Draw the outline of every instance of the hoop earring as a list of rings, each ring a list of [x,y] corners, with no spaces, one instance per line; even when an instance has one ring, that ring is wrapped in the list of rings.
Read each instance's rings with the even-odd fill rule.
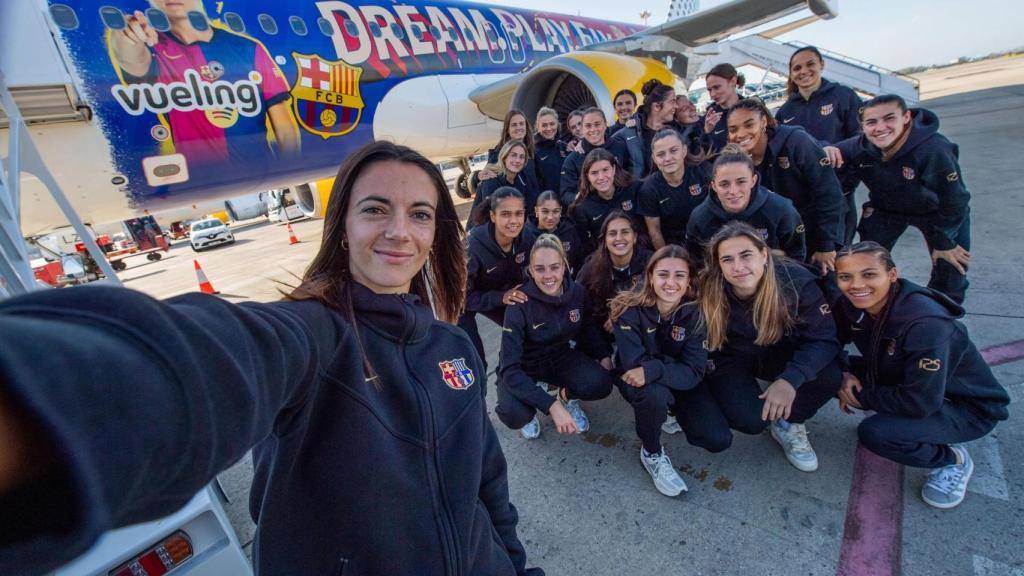
[[[341,246],[342,250],[347,251],[348,251],[349,247],[348,246],[347,239],[343,239],[341,242]]]

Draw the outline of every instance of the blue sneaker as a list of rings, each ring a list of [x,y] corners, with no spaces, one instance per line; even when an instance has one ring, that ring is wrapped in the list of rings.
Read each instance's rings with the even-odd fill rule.
[[[921,494],[922,498],[927,504],[940,509],[948,509],[956,507],[964,500],[968,483],[974,469],[973,461],[965,448],[959,445],[949,445],[950,449],[956,454],[958,463],[933,469],[928,473],[927,480],[922,489]]]
[[[519,430],[523,438],[531,440],[539,437],[541,433],[541,426],[536,414],[532,420]]]

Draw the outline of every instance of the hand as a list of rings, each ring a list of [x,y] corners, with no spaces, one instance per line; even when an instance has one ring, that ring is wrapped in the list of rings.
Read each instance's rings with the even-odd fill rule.
[[[758,398],[765,400],[762,412],[762,420],[773,421],[780,418],[785,419],[789,418],[793,401],[796,395],[796,389],[787,381],[783,379],[778,379],[769,386]]]
[[[838,393],[840,404],[840,409],[847,414],[853,414],[852,408],[863,410],[862,406],[855,395],[861,391],[862,386],[858,378],[849,372],[843,372],[842,377],[841,386]]]
[[[573,140],[570,144],[568,148],[572,151],[577,152],[584,155],[583,143],[582,145],[582,140]]]
[[[642,366],[628,370],[620,377],[625,383],[633,387],[638,388],[645,385],[645,374]]]
[[[722,118],[723,113],[718,111],[713,110],[709,110],[706,114],[705,119],[704,130],[706,134],[711,134],[718,122]]]
[[[502,303],[506,305],[511,305],[524,303],[529,299],[524,293],[519,290],[522,284],[520,284],[505,292],[502,298]]]
[[[606,357],[602,359],[601,358],[600,363],[601,367],[607,371],[611,371],[613,369],[613,365],[611,357]]]
[[[549,409],[549,413],[555,425],[556,430],[561,434],[570,434],[579,432],[574,418],[569,413],[566,408],[562,405],[561,401],[556,399]]]
[[[143,12],[136,10],[133,15],[125,17],[126,25],[122,32],[127,39],[134,43],[141,43],[151,47],[155,45],[158,41],[157,31],[149,24],[148,19]]]
[[[827,252],[814,252],[811,257],[811,262],[818,265],[823,275],[835,270],[835,262],[837,254],[835,250]]]
[[[840,149],[834,146],[825,146],[824,150],[833,168],[837,169],[841,168],[844,163]]]
[[[604,322],[603,327],[606,332],[610,334],[613,333],[613,325],[610,319],[608,319]]]
[[[130,74],[141,77],[146,74],[152,63],[152,54],[149,48],[155,45],[158,41],[157,31],[151,27],[146,16],[140,11],[136,11],[131,15],[127,15],[125,19],[125,27],[120,31],[116,31],[111,34],[111,45],[116,63],[121,69]]]
[[[495,178],[497,174],[490,169],[484,168],[478,174],[478,181],[482,182],[483,181]]]
[[[961,246],[957,246],[949,250],[936,250],[932,251],[932,256],[933,264],[936,264],[939,259],[947,260],[960,274],[966,275],[966,268],[970,262],[970,253]]]
[[[631,128],[636,126],[636,121],[635,117],[630,117],[624,124],[625,127],[629,127]]]

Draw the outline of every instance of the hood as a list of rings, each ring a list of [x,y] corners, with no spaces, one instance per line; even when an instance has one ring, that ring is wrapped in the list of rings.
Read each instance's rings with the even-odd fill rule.
[[[504,258],[507,254],[498,246],[495,236],[495,226],[493,222],[488,221],[471,229],[469,235],[469,242],[470,246],[477,246],[496,259]],[[522,230],[519,236],[513,242],[511,252],[515,252],[522,237]]]
[[[932,289],[917,284],[902,278],[897,280],[899,290],[889,320],[905,323],[918,319],[928,317],[934,317],[950,319],[962,318],[965,312],[964,308],[953,301],[945,295]]]
[[[912,130],[907,140],[893,158],[894,160],[903,157],[910,153],[918,146],[929,139],[938,132],[939,124],[939,120],[937,116],[929,110],[921,108],[911,108],[910,111],[912,118]]]
[[[555,296],[545,294],[536,284],[532,277],[527,280],[520,289],[531,299],[550,304],[557,305],[562,305],[571,301],[575,288],[575,284],[566,270],[566,275],[563,280],[563,284],[561,293]]]
[[[832,92],[835,88],[836,84],[824,78],[822,78],[821,84],[818,89],[811,94],[807,101],[810,101],[820,97],[825,96]],[[790,93],[788,100],[791,101],[802,101],[803,98],[798,90],[795,90]]]
[[[752,192],[750,201],[746,209],[739,214],[732,214],[726,211],[722,205],[715,191],[713,190],[709,192],[706,200],[713,214],[725,220],[749,220],[750,216],[762,208],[767,201],[770,191],[759,184]]]
[[[540,149],[552,147],[557,147],[559,143],[557,136],[553,139],[546,139],[538,133],[534,133],[534,140],[535,148]]]
[[[778,157],[784,148],[789,138],[795,133],[799,131],[804,131],[803,127],[795,125],[780,125],[775,128],[769,128],[767,132],[768,138],[768,149],[773,159]]]

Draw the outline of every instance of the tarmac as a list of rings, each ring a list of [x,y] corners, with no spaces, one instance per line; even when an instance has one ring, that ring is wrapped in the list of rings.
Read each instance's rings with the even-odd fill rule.
[[[1009,418],[989,436],[968,446],[977,464],[965,503],[951,511],[938,511],[920,501],[924,470],[881,469],[857,455],[856,426],[862,416],[843,415],[832,402],[807,424],[821,467],[812,474],[796,471],[770,436],[736,436],[732,448],[718,455],[688,445],[682,435],[663,437],[666,448],[690,489],[675,499],[660,495],[640,465],[632,411],[616,392],[602,401],[585,403],[593,428],[582,436],[560,437],[542,415],[542,437],[528,442],[493,418],[508,462],[511,496],[520,513],[519,533],[532,565],[541,566],[550,576],[646,574],[867,574],[1024,576],[1024,416],[1019,409],[1024,391],[1024,270],[1017,258],[1024,243],[1024,185],[1020,176],[1024,111],[1024,59],[1019,56],[946,68],[921,75],[923,105],[939,114],[942,133],[960,145],[962,173],[972,194],[972,261],[965,322],[979,347],[988,348],[995,373],[1014,399]],[[186,243],[176,243],[160,263],[131,258],[121,277],[125,285],[162,298],[198,289],[192,259],[199,261],[212,284],[228,301],[271,301],[295,284],[320,246],[322,220],[303,220],[292,224],[301,244],[289,245],[285,226],[259,222],[236,225],[237,244],[194,254]],[[249,551],[254,531],[247,507],[252,464],[246,459],[219,476],[230,499],[227,509],[240,539]],[[893,252],[902,276],[926,283],[930,262],[920,232],[910,229]],[[498,327],[481,319],[481,329],[492,369],[497,365]],[[857,516],[865,507],[886,502],[892,502],[879,515]],[[864,482],[890,481],[887,491],[857,490]],[[494,378],[490,377],[488,400],[493,414]]]

